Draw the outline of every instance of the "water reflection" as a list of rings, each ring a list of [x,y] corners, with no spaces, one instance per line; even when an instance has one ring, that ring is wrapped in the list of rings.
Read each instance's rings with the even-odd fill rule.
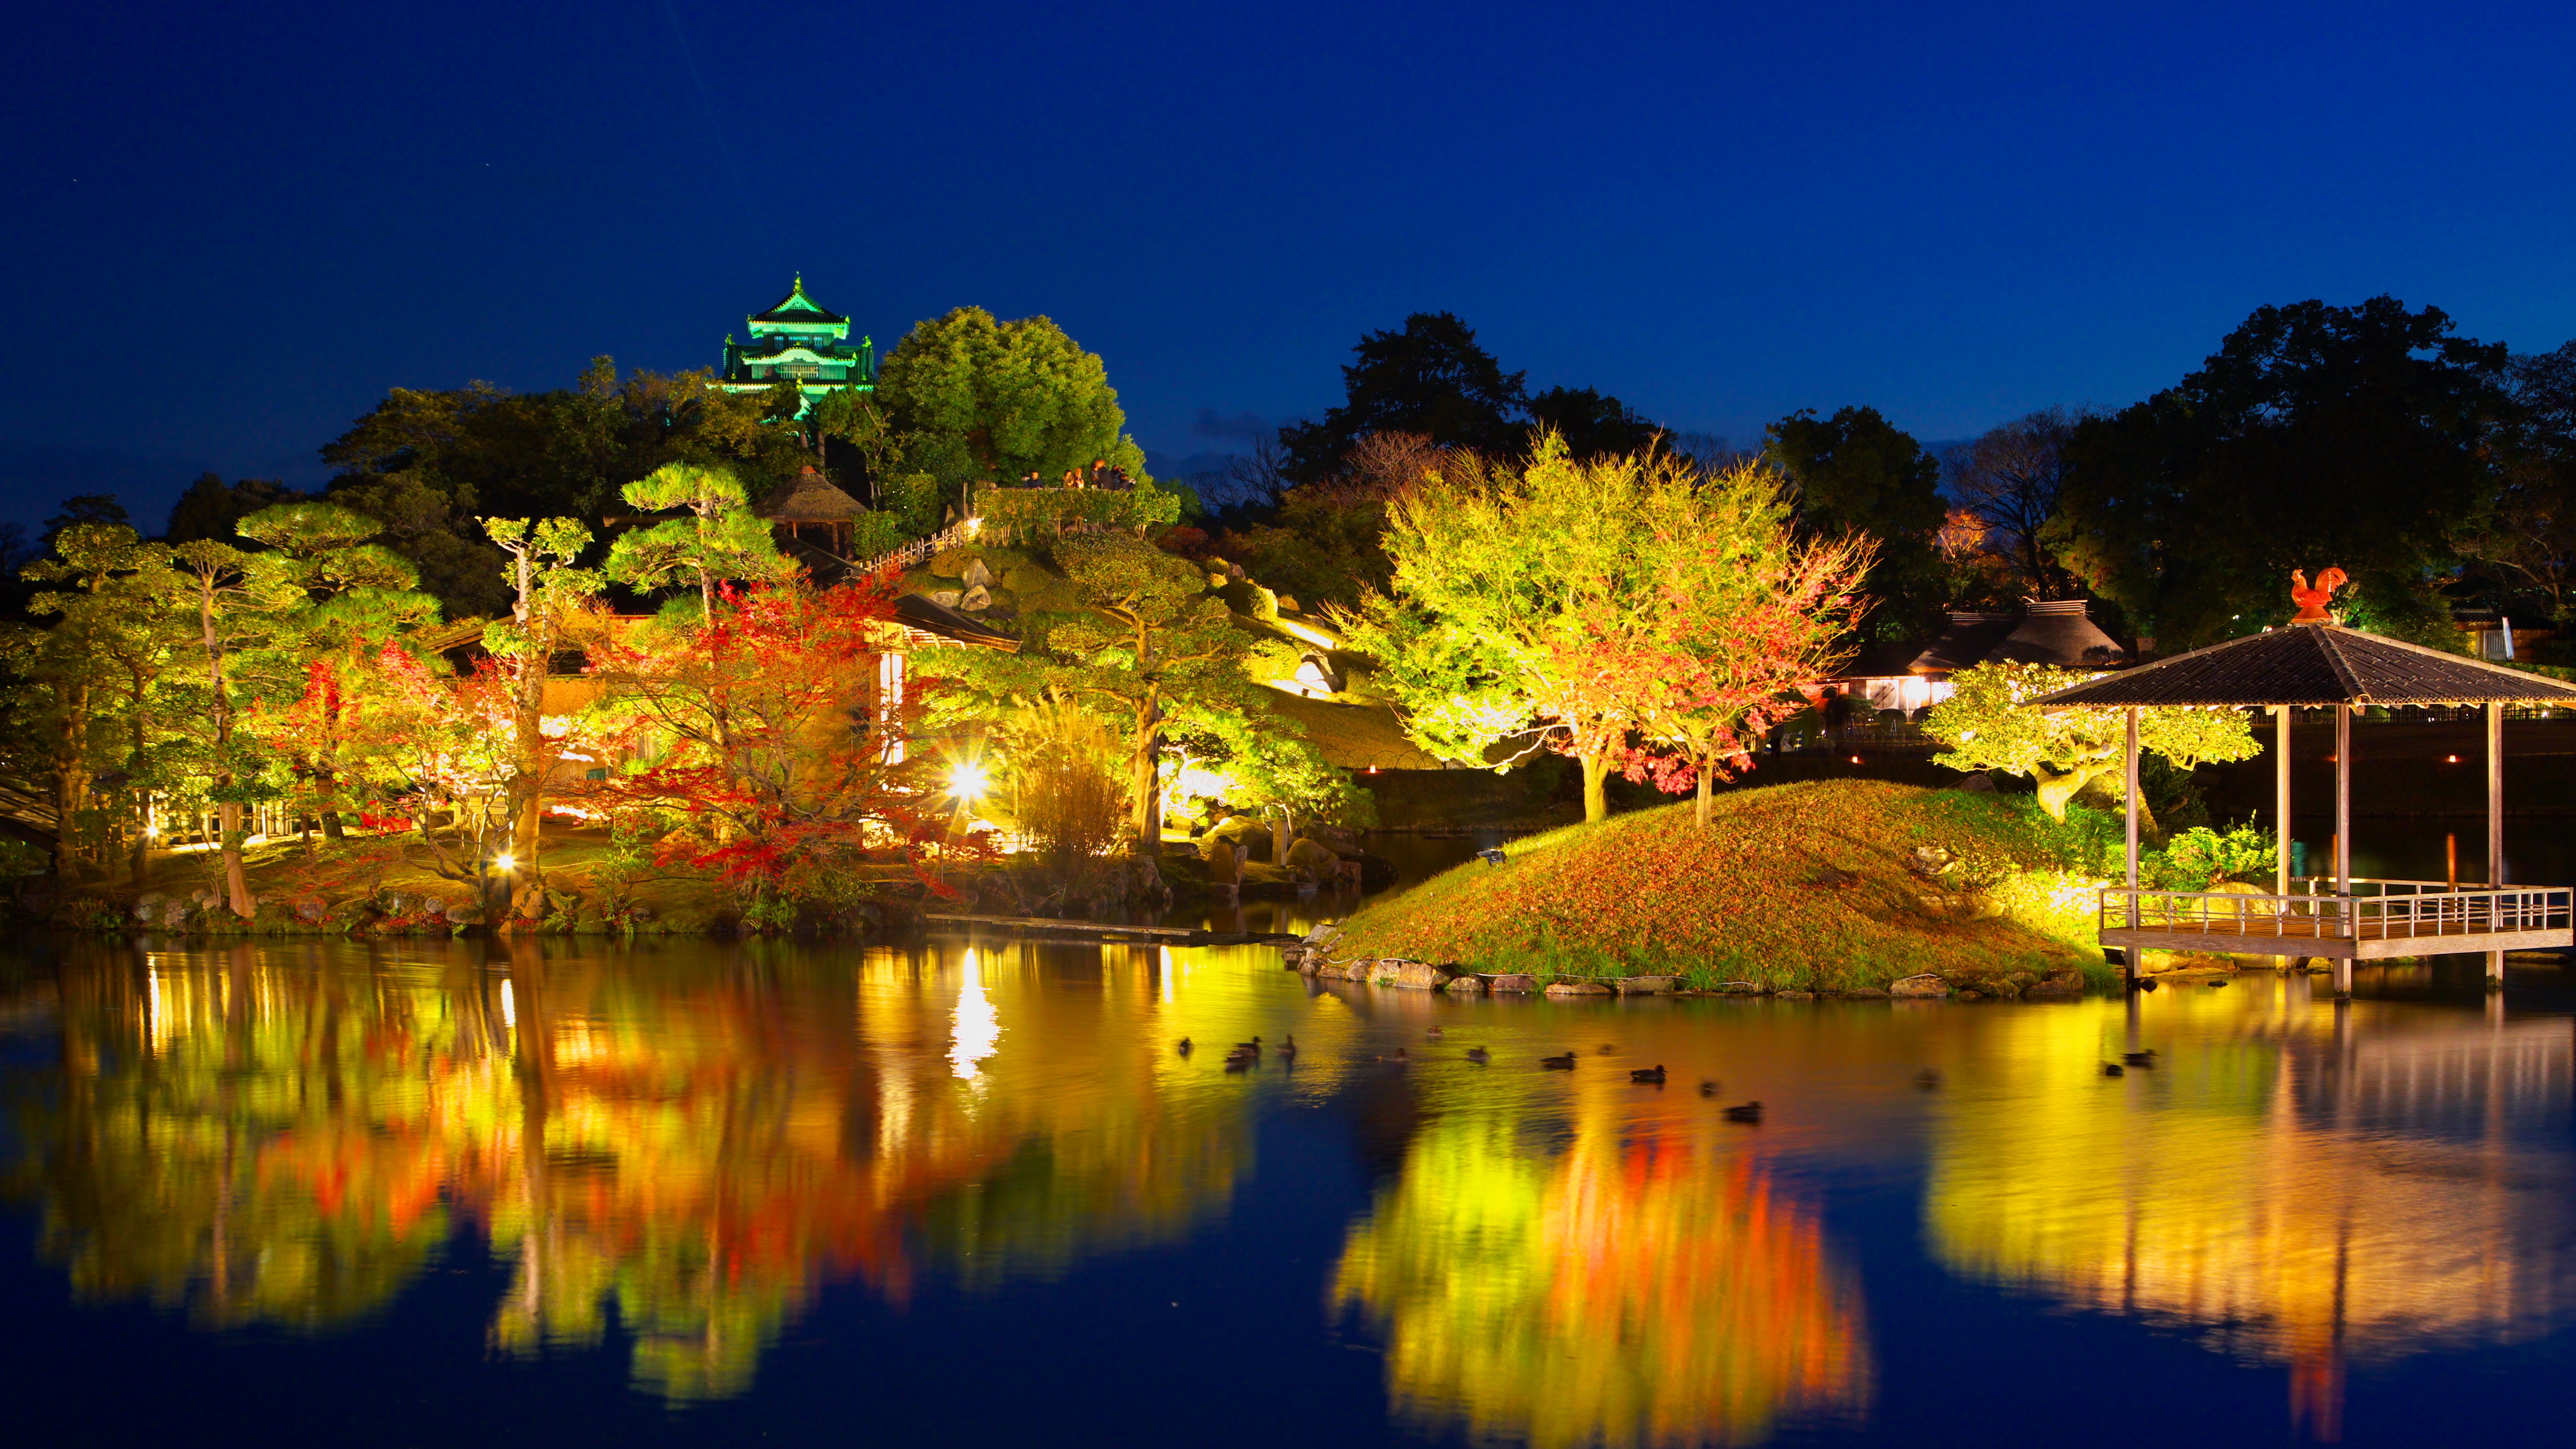
[[[2089,1310],[2121,1313],[2183,1331],[2243,1360],[2291,1366],[2293,1422],[2320,1439],[2339,1437],[2346,1369],[2412,1354],[2534,1340],[2569,1322],[2576,1299],[2576,1237],[2566,1220],[2571,1040],[2566,1018],[2516,1020],[2459,1009],[2435,1012],[2365,1001],[2340,1011],[2308,999],[2305,980],[2252,979],[2236,992],[2169,992],[2148,1000],[2142,1034],[2169,1053],[2158,1068],[2111,1081],[2095,1065],[2128,1045],[2117,1009],[1993,1013],[1976,1057],[1959,1063],[1960,1089],[1944,1095],[1933,1138],[1926,1227],[1937,1256],[1955,1270]]]
[[[1520,1439],[1539,1446],[1732,1444],[1759,1441],[1784,1413],[1860,1413],[1869,1400],[1869,1356],[1856,1281],[1830,1255],[1815,1211],[1784,1194],[1748,1140],[1674,1098],[1645,1103],[1603,1074],[1579,1091],[1568,1138],[1554,1151],[1525,1108],[1462,1099],[1422,1129],[1368,1220],[1353,1229],[1333,1282],[1336,1303],[1363,1312],[1386,1338],[1389,1388],[1399,1412],[1433,1427],[1462,1422],[1475,1437]]]
[[[210,1326],[332,1330],[381,1308],[451,1247],[452,1227],[477,1227],[514,1274],[487,1331],[494,1350],[521,1355],[629,1336],[636,1387],[677,1401],[732,1396],[751,1384],[761,1353],[830,1280],[855,1279],[900,1302],[925,1263],[979,1285],[1056,1270],[1085,1254],[1180,1233],[1222,1206],[1250,1161],[1240,1099],[1167,1100],[1162,1065],[1138,1046],[1158,991],[1156,953],[1069,973],[1044,971],[1028,947],[984,948],[952,967],[941,954],[829,953],[749,947],[677,954],[552,951],[524,942],[487,960],[472,946],[415,955],[318,945],[88,954],[62,971],[60,1083],[50,1095],[24,1099],[19,1191],[42,1201],[42,1249],[88,1301],[147,1299]],[[1011,1022],[1045,1051],[999,1055]]]

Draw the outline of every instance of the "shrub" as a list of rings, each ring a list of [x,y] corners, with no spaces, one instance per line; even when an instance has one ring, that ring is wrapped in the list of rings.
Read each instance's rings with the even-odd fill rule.
[[[1060,866],[1103,854],[1118,839],[1128,803],[1121,748],[1108,729],[1069,698],[1054,697],[1026,711],[1010,730],[1012,807],[1018,830],[1050,864]]]

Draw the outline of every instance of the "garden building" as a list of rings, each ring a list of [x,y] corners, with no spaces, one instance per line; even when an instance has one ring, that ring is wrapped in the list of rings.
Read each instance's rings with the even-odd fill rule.
[[[1808,692],[1820,696],[1823,686],[1867,704],[1869,711],[1899,711],[1911,719],[1950,696],[1952,674],[1987,662],[2022,662],[2078,669],[2118,669],[2132,662],[2130,653],[2090,619],[2084,600],[2034,601],[2023,610],[2008,612],[1953,611],[1944,630],[1928,643],[1915,641],[1866,647],[1845,668]]]

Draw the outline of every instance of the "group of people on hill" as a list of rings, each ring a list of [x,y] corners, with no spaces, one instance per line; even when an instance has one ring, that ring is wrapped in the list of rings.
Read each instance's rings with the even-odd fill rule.
[[[1037,470],[1031,470],[1021,481],[1019,486],[1029,488],[1054,486],[1069,489],[1095,489],[1126,490],[1132,486],[1132,481],[1122,468],[1109,465],[1106,460],[1096,458],[1087,471],[1079,467],[1066,470],[1059,481],[1050,485]]]

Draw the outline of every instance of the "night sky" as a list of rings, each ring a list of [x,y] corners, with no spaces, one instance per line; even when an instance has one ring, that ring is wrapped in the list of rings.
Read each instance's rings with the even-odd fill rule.
[[[2044,404],[2124,404],[2180,377],[2257,304],[2390,293],[2450,310],[2466,333],[2540,351],[2576,335],[2576,6],[2034,6],[1406,5],[727,5],[520,1],[429,5],[29,6],[2,47],[8,323],[0,358],[0,518],[40,519],[64,493],[117,489],[150,525],[197,470],[319,483],[317,448],[393,386],[563,386],[592,354],[661,370],[702,366],[801,270],[812,293],[889,348],[913,322],[962,304],[1051,316],[1106,360],[1138,438],[1163,456],[1242,447],[1251,427],[1323,409],[1357,335],[1421,309],[1453,309],[1533,385],[1599,385],[1667,424],[1750,440],[1785,411],[1867,401],[1925,439],[1957,438]]]

